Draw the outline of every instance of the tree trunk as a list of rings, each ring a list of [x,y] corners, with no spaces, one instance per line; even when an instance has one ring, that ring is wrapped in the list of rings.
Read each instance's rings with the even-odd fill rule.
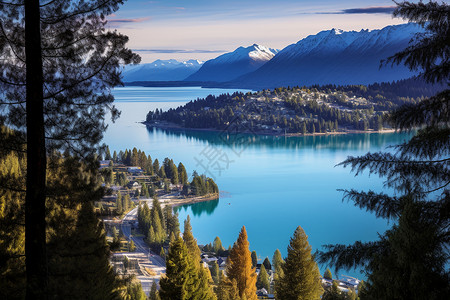
[[[46,160],[43,103],[43,74],[41,41],[39,0],[25,0],[25,43],[26,65],[26,120],[27,142],[27,166],[25,212],[25,240],[26,272],[27,278],[26,299],[47,299],[48,273],[46,248],[45,195],[46,173]]]

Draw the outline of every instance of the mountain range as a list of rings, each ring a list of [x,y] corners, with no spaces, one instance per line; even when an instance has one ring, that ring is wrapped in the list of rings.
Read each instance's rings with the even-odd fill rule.
[[[261,45],[253,44],[252,46],[246,47],[238,47],[235,51],[221,55],[214,59],[209,60],[203,64],[199,70],[192,75],[186,78],[186,81],[209,81],[224,82],[232,80],[247,73],[255,71],[273,58],[279,50],[271,49]]]
[[[286,86],[303,86],[333,84],[339,85],[358,84],[370,84],[376,82],[386,82],[408,78],[417,74],[402,65],[380,65],[381,61],[406,48],[416,34],[425,32],[422,27],[414,23],[388,26],[378,30],[345,31],[338,29],[322,31],[315,35],[311,35],[293,44],[286,47],[280,51],[256,44],[248,47],[240,47],[232,52],[226,53],[203,63],[192,60],[185,62],[178,62],[174,60],[163,61],[159,60],[152,63],[126,68],[124,74],[124,81],[174,81],[183,80],[191,82],[217,82],[217,86],[224,87],[259,89]]]
[[[139,80],[152,81],[179,81],[183,80],[187,77],[199,70],[203,63],[202,61],[196,60],[189,60],[180,62],[171,58],[170,60],[157,60],[151,63],[135,65],[126,65],[122,73],[124,82],[141,81]]]
[[[234,86],[256,88],[272,88],[280,86],[302,86],[332,84],[340,85],[357,84],[368,84],[376,82],[385,82],[407,78],[417,75],[402,65],[387,65],[381,66],[380,62],[385,59],[406,48],[416,33],[423,32],[422,26],[412,23],[393,26],[388,26],[380,30],[344,31],[336,29],[327,30],[307,37],[294,44],[288,46],[275,55],[271,60],[253,72],[245,74],[231,81],[229,85]]]

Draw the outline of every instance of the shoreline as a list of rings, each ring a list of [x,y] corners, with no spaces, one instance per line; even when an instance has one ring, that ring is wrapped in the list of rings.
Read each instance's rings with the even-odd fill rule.
[[[210,201],[219,199],[220,197],[219,193],[214,193],[216,194],[210,194],[202,196],[195,197],[177,198],[181,196],[169,197],[171,196],[167,197],[161,201],[159,201],[165,204],[163,205],[169,205],[172,207],[176,207],[184,205],[193,204],[197,203]]]
[[[382,134],[387,133],[394,133],[397,131],[394,129],[384,129],[380,131],[370,130],[365,131],[363,130],[351,130],[334,132],[318,133],[308,133],[304,134],[300,133],[279,133],[262,131],[258,132],[254,131],[242,131],[236,133],[252,134],[260,136],[290,137],[313,136],[339,135],[352,134],[365,134],[378,133]],[[144,121],[142,122],[137,122],[147,126],[148,127],[163,129],[168,130],[174,130],[181,131],[185,130],[205,132],[225,132],[225,130],[218,129],[212,128],[186,128],[174,123],[166,122],[162,122],[157,124]]]

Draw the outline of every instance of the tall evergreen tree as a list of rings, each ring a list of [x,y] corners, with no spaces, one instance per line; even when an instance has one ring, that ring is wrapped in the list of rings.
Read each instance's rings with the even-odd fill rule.
[[[57,0],[43,4],[38,1],[16,1],[0,2],[0,21],[2,28],[0,35],[0,52],[1,60],[0,90],[7,91],[0,101],[0,105],[9,109],[2,109],[2,122],[26,133],[22,142],[27,144],[27,162],[25,208],[25,245],[27,284],[27,299],[41,299],[45,297],[48,281],[46,243],[46,192],[47,154],[53,149],[61,149],[85,158],[92,157],[96,147],[102,138],[102,132],[105,128],[104,119],[106,109],[112,105],[113,98],[109,93],[110,88],[121,83],[118,73],[119,63],[138,62],[137,58],[124,47],[128,39],[115,32],[107,32],[103,29],[106,23],[104,16],[116,11],[122,1],[88,1],[68,4],[67,1]],[[111,115],[116,116],[117,111],[113,110]]]
[[[413,128],[419,129],[410,141],[397,146],[395,152],[369,153],[360,157],[349,157],[342,165],[351,167],[358,174],[365,169],[386,178],[385,185],[396,191],[395,195],[373,192],[345,191],[344,197],[359,207],[375,213],[376,216],[396,221],[393,227],[380,236],[380,240],[365,243],[357,242],[352,245],[326,245],[326,251],[320,254],[321,263],[331,262],[337,269],[354,267],[358,265],[365,267],[368,274],[368,281],[360,299],[441,299],[450,292],[448,262],[448,228],[450,221],[449,204],[450,200],[448,187],[449,181],[450,132],[449,98],[450,94],[448,89],[438,94],[417,103],[401,107],[390,116],[390,120],[395,128],[404,131]],[[450,78],[449,72],[450,46],[447,39],[450,35],[450,10],[448,4],[431,1],[418,3],[400,2],[394,14],[421,25],[426,29],[426,33],[418,36],[410,46],[387,60],[393,63],[403,63],[411,69],[420,69],[422,77],[431,82],[448,82]]]
[[[332,280],[332,274],[329,268],[328,267],[324,273],[323,278],[327,279]]]
[[[162,300],[176,300],[195,299],[193,292],[198,289],[198,282],[197,271],[191,259],[184,241],[179,237],[170,245],[168,254],[166,260],[166,275],[160,279],[160,296]]]
[[[224,249],[222,245],[222,243],[219,237],[217,237],[214,239],[213,246],[213,250],[218,256],[220,252],[224,251]]]
[[[222,278],[216,290],[217,299],[220,300],[241,300],[241,297],[239,296],[239,292],[236,279],[231,280],[223,275],[220,277]]]
[[[247,300],[257,300],[256,291],[256,275],[255,270],[252,266],[252,262],[247,233],[244,225],[240,232],[237,240],[234,244],[229,254],[226,264],[226,273],[230,280],[236,280],[237,286],[239,291],[239,295],[241,298],[245,296]]]
[[[282,267],[284,263],[284,261],[278,248],[274,253],[272,260],[272,264],[274,268],[275,273],[274,280],[277,280],[279,276],[283,277],[283,269]]]
[[[288,255],[282,268],[284,273],[275,283],[275,293],[276,299],[284,300],[299,299],[320,299],[323,292],[321,285],[319,269],[313,255],[311,253],[311,247],[308,242],[307,236],[302,228],[298,226],[294,233],[294,236],[290,239],[290,243],[287,250],[288,251]]]
[[[263,262],[264,267],[265,265],[266,270],[271,270],[272,268],[270,261],[268,258],[269,257],[266,257]]]
[[[178,170],[179,178],[180,183],[184,185],[188,184],[188,179],[187,172],[183,164],[180,162],[178,166]]]
[[[256,285],[258,289],[262,289],[262,288],[266,289],[266,291],[270,292],[270,283],[269,276],[264,265],[262,265],[260,271],[260,272],[257,277],[257,280]]]
[[[141,282],[140,281],[135,279],[136,280],[132,280],[127,284],[126,291],[126,299],[129,300],[146,300],[147,298],[146,294],[145,293],[142,288]]]
[[[149,300],[160,300],[159,291],[158,293],[156,281],[153,281],[149,295]]]
[[[186,221],[185,219],[184,226],[183,239],[189,251],[190,257],[191,255],[192,260],[199,264],[200,260],[201,252],[199,247],[198,246],[197,242],[192,233],[192,227],[190,223],[190,218],[188,214]]]
[[[211,276],[215,284],[218,284],[220,281],[220,272],[219,267],[216,261],[213,261],[212,264],[210,271],[211,269]]]
[[[257,258],[257,254],[255,250],[254,249],[251,253],[252,265],[253,268],[256,268],[258,259]]]
[[[198,285],[194,293],[199,297],[194,299],[215,299],[214,293],[209,283],[209,276],[206,272],[210,272],[202,266],[200,258],[201,252],[198,246],[197,242],[192,233],[192,228],[190,224],[190,219],[189,214],[186,220],[185,219],[184,226],[183,239],[188,250],[189,255],[193,265],[196,271]]]
[[[105,297],[111,299],[121,299],[121,294],[119,288],[121,284],[118,280],[108,260],[110,254],[103,228],[94,213],[92,203],[85,202],[78,214],[75,231],[70,233],[69,237],[65,239],[58,238],[61,233],[56,234],[49,242],[49,252],[51,259],[49,262],[50,269],[49,294],[51,298],[60,299],[104,299]],[[67,234],[67,228],[58,228]]]

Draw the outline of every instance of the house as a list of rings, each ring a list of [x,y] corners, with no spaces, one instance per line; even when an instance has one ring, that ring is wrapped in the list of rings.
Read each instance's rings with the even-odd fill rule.
[[[137,190],[140,192],[142,187],[141,184],[140,184],[136,181],[130,181],[126,186],[128,189]]]

